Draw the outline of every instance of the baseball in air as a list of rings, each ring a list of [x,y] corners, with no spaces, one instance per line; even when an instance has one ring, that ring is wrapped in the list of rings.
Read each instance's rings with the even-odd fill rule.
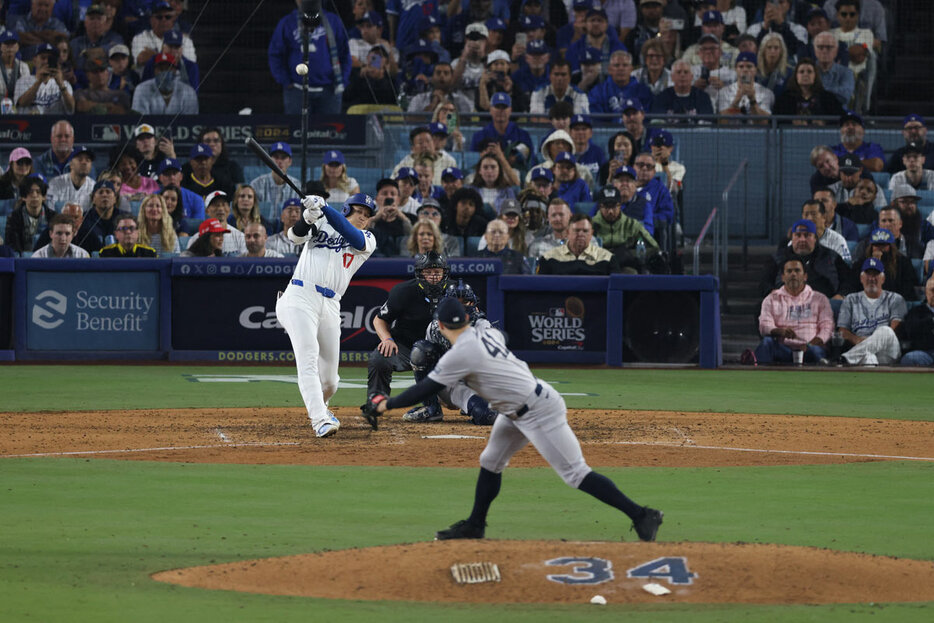
[[[296,65],[295,70],[298,75],[303,76],[308,73],[308,65],[304,63],[300,63]]]

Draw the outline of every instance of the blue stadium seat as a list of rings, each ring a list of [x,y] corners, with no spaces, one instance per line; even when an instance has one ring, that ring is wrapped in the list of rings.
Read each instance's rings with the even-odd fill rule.
[[[262,216],[274,222],[278,222],[280,214],[272,202],[266,201],[261,201],[259,204],[259,209]]]
[[[920,198],[920,201],[927,204],[934,204],[934,190],[918,190],[917,193]]]
[[[847,241],[847,246],[852,257],[856,247],[857,247],[858,243],[857,241]]]
[[[869,234],[871,230],[872,226],[871,224],[857,224],[857,227],[860,239],[866,238]]]
[[[466,178],[468,172],[472,172],[474,168],[479,160],[480,156],[479,152],[467,151],[464,153],[462,166],[460,167]]]
[[[591,201],[592,202],[586,202],[582,201],[577,203],[573,207],[573,211],[576,213],[591,215],[596,207],[596,203]]]
[[[916,259],[912,258],[911,261],[912,265],[916,272],[918,283],[924,283],[924,279],[923,262],[920,258]]]
[[[5,214],[0,214],[0,237],[3,237],[5,234],[5,228],[7,219],[7,215]]]
[[[11,213],[15,207],[16,199],[4,199],[0,201],[0,215],[7,215]]]
[[[891,177],[888,172],[872,172],[871,174],[874,180],[877,184],[883,188],[887,188]]]
[[[886,202],[886,204],[891,204],[891,201],[892,191],[887,188],[883,187],[883,191]]]
[[[376,192],[376,183],[383,178],[383,170],[378,167],[355,167],[349,171],[349,175],[357,180],[361,191],[373,196]]]
[[[922,218],[927,219],[934,210],[934,203],[929,203],[925,204],[919,204],[919,211],[922,215]]]
[[[269,172],[269,168],[263,165],[247,165],[243,167],[244,171],[244,178],[247,184],[248,184],[254,179]]]

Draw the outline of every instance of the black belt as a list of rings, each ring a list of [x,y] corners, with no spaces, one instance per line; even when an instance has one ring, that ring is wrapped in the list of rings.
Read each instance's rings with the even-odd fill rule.
[[[336,294],[332,289],[324,287],[319,285],[315,285],[315,289],[323,296],[326,298],[334,298]],[[291,279],[290,283],[303,288],[304,285],[303,281],[298,279]]]
[[[529,411],[529,407],[527,404],[523,404],[520,408],[516,410],[515,415],[516,418],[522,417],[526,413]],[[535,391],[536,396],[540,396],[543,389],[542,384],[538,383],[535,388],[534,393]]]

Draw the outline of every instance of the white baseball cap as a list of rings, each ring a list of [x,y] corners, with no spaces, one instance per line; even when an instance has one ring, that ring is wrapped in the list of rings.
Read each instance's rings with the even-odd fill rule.
[[[503,60],[507,62],[511,61],[509,54],[502,50],[495,50],[488,54],[486,58],[486,65],[489,65],[493,62],[499,60]]]

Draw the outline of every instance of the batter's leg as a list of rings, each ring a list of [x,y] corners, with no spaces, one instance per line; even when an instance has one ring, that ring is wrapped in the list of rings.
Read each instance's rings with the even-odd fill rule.
[[[286,292],[277,302],[276,311],[279,322],[287,331],[294,352],[297,372],[298,386],[310,420],[316,430],[329,419],[325,405],[318,368],[319,354],[319,345],[317,340],[319,315],[321,308],[320,301],[295,297]]]
[[[319,322],[318,333],[319,355],[318,360],[323,401],[327,404],[332,396],[336,393],[339,383],[340,329],[341,324],[339,303],[332,299],[324,300],[324,308]]]

